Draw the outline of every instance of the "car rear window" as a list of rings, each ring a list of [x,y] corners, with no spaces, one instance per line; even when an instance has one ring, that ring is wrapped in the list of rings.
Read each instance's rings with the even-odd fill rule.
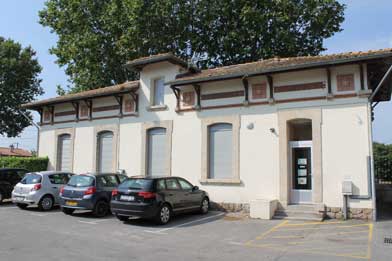
[[[149,179],[135,178],[131,178],[126,180],[122,183],[119,186],[120,189],[126,189],[143,190],[150,190],[153,182],[154,181]]]
[[[67,185],[75,187],[84,187],[93,186],[94,184],[94,178],[90,176],[84,175],[76,175],[72,176]]]
[[[28,175],[27,173],[21,181],[22,184],[34,184],[41,183],[41,179],[42,179],[41,175],[40,175],[33,173],[29,173]]]

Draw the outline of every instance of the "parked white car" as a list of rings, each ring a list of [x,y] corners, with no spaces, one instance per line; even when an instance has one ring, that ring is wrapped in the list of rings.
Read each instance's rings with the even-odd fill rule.
[[[68,183],[69,180],[73,173],[50,171],[44,171],[42,172],[34,172],[26,174],[24,178],[15,186],[12,192],[12,200],[19,208],[24,209],[30,206],[38,206],[39,209],[44,211],[52,209],[54,205],[59,205],[59,192],[61,187]]]

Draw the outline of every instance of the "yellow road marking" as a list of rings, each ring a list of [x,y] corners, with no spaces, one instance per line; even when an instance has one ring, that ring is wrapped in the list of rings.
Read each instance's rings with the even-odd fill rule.
[[[373,235],[373,225],[371,222],[369,225],[368,241],[367,257],[370,261],[371,257],[371,246]]]
[[[355,253],[342,254],[336,253],[331,253],[320,251],[315,251],[311,249],[309,250],[303,249],[305,250],[300,250],[290,249],[290,252],[302,253],[309,254],[323,255],[328,256],[347,257],[353,258],[356,259],[368,259],[368,257],[367,256],[359,255]],[[287,248],[283,248],[280,246],[273,246],[270,244],[259,245],[257,244],[249,244],[247,245],[251,247],[262,248],[266,248],[281,251],[287,251]]]
[[[358,231],[343,232],[338,232],[336,235],[348,234],[352,234],[359,233],[369,232],[369,230],[360,230]],[[333,235],[335,234],[327,234],[329,235]]]
[[[341,226],[322,227],[304,228],[297,228],[279,229],[279,231],[294,231],[311,230],[322,230],[327,229],[329,230],[335,228],[347,228],[363,226],[368,226],[369,224],[368,223],[364,224],[349,225]],[[283,227],[288,227],[288,225],[287,225]]]
[[[272,232],[274,231],[285,224],[288,223],[288,220],[286,220],[273,227],[267,231],[263,233],[257,237],[255,238],[257,239],[249,240],[249,241],[245,243],[245,245],[249,245],[256,240],[258,240],[262,239]]]

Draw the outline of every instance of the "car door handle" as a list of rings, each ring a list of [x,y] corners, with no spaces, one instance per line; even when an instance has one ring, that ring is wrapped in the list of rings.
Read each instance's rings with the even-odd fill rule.
[[[174,195],[170,193],[169,195],[168,193],[168,196],[172,196]]]

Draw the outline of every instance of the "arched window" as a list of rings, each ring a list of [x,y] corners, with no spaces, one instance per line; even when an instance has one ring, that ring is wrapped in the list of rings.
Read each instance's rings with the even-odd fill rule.
[[[161,127],[157,128],[152,128],[147,131],[147,158],[148,156],[147,165],[147,176],[161,176],[166,175],[167,171],[166,170],[166,160],[168,156],[166,153],[167,152],[166,147],[166,129]]]
[[[104,172],[113,172],[113,163],[114,157],[113,159],[114,154],[113,147],[113,132],[109,131],[105,131],[98,133],[97,140],[97,171],[101,173]]]
[[[72,149],[71,142],[71,135],[69,134],[63,134],[59,136],[58,135],[57,156],[57,164],[56,169],[60,171],[72,171],[72,154],[71,147]]]
[[[233,172],[232,168],[233,164],[233,143],[232,124],[226,123],[218,123],[209,126],[208,130],[209,144],[208,148],[209,160],[209,164],[208,179],[228,179],[233,178]]]

